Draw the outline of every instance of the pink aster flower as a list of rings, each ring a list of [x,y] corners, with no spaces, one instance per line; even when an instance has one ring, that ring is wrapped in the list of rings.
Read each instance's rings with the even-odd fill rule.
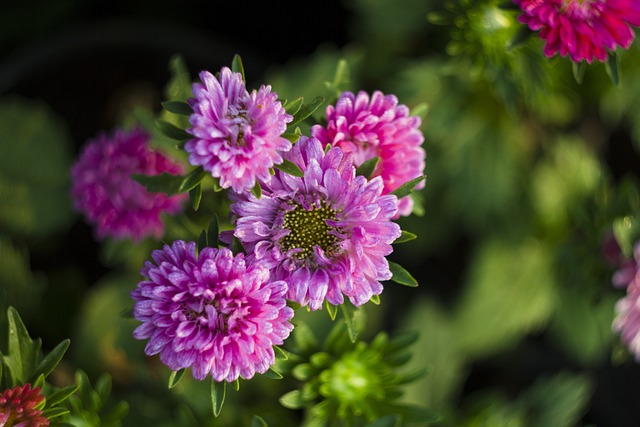
[[[191,367],[193,376],[200,381],[210,374],[215,381],[234,381],[240,377],[250,379],[256,372],[263,373],[275,362],[273,346],[282,344],[294,327],[289,321],[293,315],[293,310],[286,306],[285,293],[288,287],[284,281],[271,281],[268,269],[256,263],[248,263],[243,254],[233,255],[229,248],[204,248],[197,256],[195,242],[175,241],[172,245],[153,252],[152,257],[155,262],[147,261],[141,272],[145,278],[131,294],[135,302],[134,317],[143,323],[132,333],[136,339],[149,339],[144,352],[149,356],[159,354],[161,361],[173,370]]]
[[[32,389],[30,384],[25,384],[22,386],[17,386],[12,389],[5,390],[0,396],[0,426],[7,427],[38,427],[49,426],[50,421],[46,417],[42,416],[42,411],[35,408],[46,399],[40,392],[42,390],[38,387]]]
[[[631,44],[635,36],[631,26],[640,26],[640,3],[636,0],[513,0],[524,11],[519,17],[519,21],[529,26],[532,31],[540,31],[539,35],[545,42],[544,53],[548,58],[558,53],[562,56],[569,56],[573,61],[578,62],[585,60],[590,63],[594,60],[603,61],[607,60],[607,49],[615,50],[617,46],[627,49]]]
[[[612,330],[620,334],[620,338],[623,344],[635,355],[637,360],[640,362],[640,284],[635,280],[628,285],[626,295],[617,302],[615,306],[615,317],[612,326]]]
[[[356,167],[374,157],[379,157],[379,163],[371,176],[381,176],[383,183],[383,194],[388,194],[410,180],[423,175],[425,166],[425,152],[421,146],[424,140],[423,134],[420,130],[421,120],[416,116],[410,116],[408,107],[399,103],[395,95],[386,95],[376,90],[371,97],[361,90],[357,96],[350,92],[343,92],[335,106],[329,105],[326,109],[327,126],[314,125],[310,133],[324,144],[340,147],[343,151],[351,153]],[[413,201],[409,195],[399,201],[398,215],[408,216],[413,210]],[[423,188],[426,182],[422,181],[416,188]]]
[[[159,152],[151,150],[149,146],[150,136],[140,129],[136,129],[129,131],[117,129],[112,134],[102,133],[95,138],[88,141],[71,170],[72,184],[71,192],[76,209],[84,213],[87,220],[97,227],[97,237],[130,238],[138,241],[147,236],[162,237],[164,230],[161,213],[174,214],[182,210],[184,195],[168,196],[162,193],[150,193],[139,183],[132,179],[132,174],[155,175],[163,173],[178,174],[183,171],[182,166]]]
[[[185,130],[195,137],[185,144],[185,149],[189,154],[189,162],[194,165],[200,165],[215,178],[219,178],[219,183],[222,188],[231,188],[237,192],[249,190],[255,185],[256,179],[267,180],[270,175],[270,168],[282,162],[281,152],[288,151],[291,147],[291,142],[281,136],[293,117],[286,113],[282,105],[277,99],[277,94],[271,91],[271,86],[261,86],[259,90],[248,93],[241,75],[225,67],[221,71],[218,79],[205,70],[199,74],[202,83],[193,83],[193,97],[187,101],[194,111],[190,118],[191,127]]]
[[[319,140],[302,136],[285,157],[304,171],[304,177],[296,177],[277,170],[269,183],[263,183],[262,197],[258,199],[251,194],[233,195],[231,209],[236,227],[234,234],[243,244],[247,252],[270,268],[275,279],[287,281],[289,288],[287,297],[314,310],[321,308],[324,299],[335,306],[344,302],[343,294],[356,306],[364,304],[373,296],[382,293],[382,282],[392,277],[386,257],[392,252],[391,244],[401,233],[400,227],[390,219],[397,213],[397,198],[393,195],[383,195],[383,181],[379,176],[369,181],[362,176],[356,176],[351,154],[346,154],[338,147],[330,148],[325,155]]]

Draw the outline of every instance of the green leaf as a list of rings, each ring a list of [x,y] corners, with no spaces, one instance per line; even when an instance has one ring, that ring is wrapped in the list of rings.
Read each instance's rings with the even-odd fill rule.
[[[399,199],[406,196],[410,195],[414,188],[422,181],[427,177],[423,175],[413,179],[407,182],[399,187],[395,190],[390,193],[396,195]]]
[[[607,62],[605,63],[605,67],[606,71],[612,82],[615,86],[619,86],[619,59],[616,53],[612,51],[609,54]]]
[[[511,38],[507,44],[506,49],[509,50],[513,49],[522,45],[526,42],[533,33],[529,28],[529,27],[525,25],[521,25],[515,35]],[[515,3],[511,2],[512,6]]]
[[[284,158],[282,164],[274,164],[274,168],[278,169],[281,171],[297,177],[303,177],[304,175],[303,171],[294,163]]]
[[[363,326],[364,320],[364,314],[361,309],[346,301],[340,305],[344,318],[345,323],[347,327],[348,336],[352,343],[356,343],[360,330]]]
[[[219,244],[219,238],[218,240],[219,230],[219,224],[218,217],[215,212],[209,224],[207,231],[207,240],[210,247],[218,248]]]
[[[200,183],[198,183],[195,187],[190,190],[189,191],[189,195],[190,203],[194,211],[197,211],[199,207],[202,197],[202,187]]]
[[[184,101],[191,95],[192,87],[191,78],[183,58],[181,55],[177,54],[171,57],[169,61],[169,69],[171,77],[164,89],[164,98],[172,101]]]
[[[46,398],[46,407],[51,407],[63,402],[67,399],[79,389],[79,385],[75,384],[68,386],[64,387],[57,390],[51,394]]]
[[[186,141],[192,138],[192,136],[182,129],[179,128],[173,124],[164,120],[158,119],[155,122],[157,128],[166,136],[172,139],[180,141]]]
[[[279,380],[284,378],[282,374],[271,367],[271,368],[268,369],[264,374],[265,377],[276,380]]]
[[[183,181],[184,177],[163,172],[161,175],[152,175],[132,174],[132,179],[144,186],[148,192],[157,193],[165,193],[169,195],[178,194]]]
[[[417,235],[414,234],[410,232],[403,230],[402,229],[402,233],[400,237],[399,237],[393,242],[391,243],[395,244],[407,242],[413,240],[417,238]]]
[[[288,123],[288,128],[302,121],[313,114],[317,109],[321,106],[325,99],[322,97],[317,97],[310,103],[305,105],[293,116],[293,120]]]
[[[332,304],[327,301],[326,300],[325,304],[327,311],[328,314],[332,321],[335,320],[335,319],[337,315],[337,310],[338,310],[337,306]]]
[[[257,415],[254,415],[251,421],[250,427],[268,427],[268,425],[264,419]]]
[[[252,194],[258,199],[260,199],[262,195],[262,190],[259,182],[256,181],[256,183],[253,187],[251,191]]]
[[[579,62],[573,62],[572,60],[572,69],[575,81],[579,84],[582,84],[587,65],[586,62],[582,61],[578,63]]]
[[[299,111],[303,104],[303,99],[304,98],[300,97],[293,101],[284,105],[285,111],[289,114],[293,116],[294,115]]]
[[[371,302],[376,305],[379,305],[381,301],[380,300],[380,296],[378,295],[372,295],[370,302]]]
[[[49,408],[45,409],[42,413],[42,414],[45,418],[50,419],[58,417],[70,413],[69,409],[68,409],[64,407],[58,406],[57,407]]]
[[[293,390],[281,396],[279,399],[280,404],[285,407],[289,409],[299,409],[303,407],[305,403],[302,398],[300,390]]]
[[[242,243],[237,237],[233,236],[231,246],[231,250],[234,255],[236,255],[239,253],[245,253],[246,255],[246,250],[243,245]]]
[[[166,101],[161,103],[162,107],[166,110],[174,114],[190,116],[193,112],[193,109],[186,102],[176,101]]]
[[[99,399],[102,403],[107,402],[110,396],[112,388],[112,384],[111,375],[105,372],[100,375],[97,379],[94,388],[95,391],[99,397]]]
[[[183,377],[186,372],[186,369],[180,369],[177,371],[172,371],[169,377],[168,384],[168,388],[170,389],[175,387]]]
[[[400,265],[394,262],[389,261],[389,267],[392,274],[391,280],[402,285],[413,287],[417,287],[418,283],[414,277],[405,269]]]
[[[284,133],[280,136],[282,137],[293,143],[295,143],[300,138],[301,134],[297,132],[287,132],[285,133]],[[295,128],[298,129],[300,128]]]
[[[273,347],[276,359],[284,360],[288,360],[289,356],[289,353],[281,348],[281,347],[274,345]]]
[[[13,307],[9,307],[7,314],[9,334],[8,347],[8,355],[3,356],[4,363],[11,371],[11,378],[19,383],[25,383],[30,376],[30,374],[35,368],[38,358],[41,357],[41,341],[31,339],[25,326],[20,317],[19,313]]]
[[[182,182],[178,188],[178,192],[181,193],[189,191],[198,185],[209,173],[203,169],[202,166],[198,166],[185,176],[183,178]]]
[[[420,103],[411,109],[410,115],[419,117],[423,122],[426,118],[428,114],[429,110],[429,105],[426,103]]]
[[[223,406],[226,394],[226,382],[217,382],[211,379],[211,398],[213,410],[213,414],[216,418],[220,415],[222,407]]]
[[[199,236],[197,244],[198,253],[199,253],[205,248],[208,246],[207,239],[207,234],[205,230],[202,230]]]
[[[242,77],[243,82],[246,82],[244,66],[243,65],[240,55],[236,54],[235,54],[232,60],[231,69],[234,72],[240,73]]]
[[[379,157],[377,156],[363,162],[356,170],[356,175],[360,176],[364,176],[365,178],[369,179],[373,173],[379,161]]]
[[[55,369],[62,359],[68,348],[70,344],[70,339],[65,339],[60,343],[40,362],[31,375],[28,382],[33,382],[39,375],[43,375],[46,377]]]

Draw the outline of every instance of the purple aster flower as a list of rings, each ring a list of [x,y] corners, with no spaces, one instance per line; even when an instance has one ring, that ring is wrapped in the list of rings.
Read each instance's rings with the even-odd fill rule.
[[[319,140],[302,136],[285,157],[304,171],[304,177],[296,177],[277,170],[269,183],[264,183],[262,197],[258,199],[251,194],[231,194],[233,219],[236,224],[234,234],[243,244],[248,253],[269,267],[276,280],[285,280],[289,286],[287,297],[314,310],[321,308],[324,299],[335,306],[344,302],[343,293],[357,307],[383,291],[381,281],[390,279],[392,275],[385,257],[392,252],[391,244],[401,233],[400,227],[390,219],[397,213],[397,199],[395,195],[383,195],[383,181],[379,176],[369,181],[362,176],[356,176],[352,158],[338,147],[330,148],[325,155]]]
[[[94,139],[87,141],[78,159],[71,169],[72,185],[71,193],[74,200],[75,208],[83,213],[88,221],[97,227],[97,238],[107,237],[141,239],[148,236],[161,237],[165,231],[161,217],[163,213],[174,214],[182,210],[185,195],[168,196],[162,193],[150,193],[139,183],[132,179],[132,174],[155,175],[163,173],[178,174],[183,171],[182,166],[161,153],[149,148],[149,135],[139,128],[129,131],[117,129],[113,134],[101,133]]]
[[[329,105],[326,109],[327,126],[314,125],[310,133],[324,144],[340,147],[343,151],[352,153],[352,157],[356,167],[374,157],[379,157],[379,162],[372,176],[380,176],[383,181],[383,194],[388,194],[407,182],[422,175],[425,167],[425,152],[422,147],[424,136],[420,130],[421,120],[416,116],[410,116],[408,107],[399,103],[396,95],[386,95],[376,90],[371,97],[361,90],[357,96],[350,92],[343,92],[335,106]],[[409,195],[399,201],[398,215],[409,216],[413,210],[413,201]],[[416,188],[423,188],[426,182],[422,181]]]
[[[250,379],[256,372],[263,373],[275,362],[273,346],[282,344],[294,327],[289,321],[293,315],[293,310],[286,306],[285,294],[288,286],[282,281],[271,281],[269,270],[260,264],[247,262],[243,254],[233,255],[229,248],[204,248],[197,257],[195,242],[176,241],[171,245],[151,253],[155,263],[147,261],[140,272],[145,278],[131,294],[135,302],[134,317],[143,323],[132,333],[136,339],[149,339],[144,352],[149,356],[159,354],[161,361],[173,370],[191,367],[193,376],[200,381],[210,374],[215,381],[234,381],[240,377]]]
[[[513,0],[524,11],[519,17],[519,21],[529,26],[532,31],[540,31],[539,35],[545,42],[544,53],[547,57],[551,57],[558,53],[562,56],[568,56],[575,62],[586,60],[589,64],[594,60],[603,61],[607,60],[607,49],[615,50],[617,46],[627,49],[631,44],[635,36],[631,26],[640,26],[640,3],[636,0]]]
[[[31,388],[31,384],[24,384],[24,385],[5,390],[0,396],[0,426],[7,427],[40,427],[49,426],[50,422],[48,418],[42,416],[42,411],[34,408],[46,399],[40,392],[40,387]]]
[[[201,83],[193,83],[193,97],[187,101],[194,111],[190,118],[191,127],[186,131],[195,137],[185,144],[185,149],[189,154],[189,162],[194,165],[200,165],[215,178],[219,178],[219,183],[222,188],[231,188],[238,193],[249,190],[254,186],[257,178],[265,181],[269,179],[271,166],[282,162],[281,152],[290,150],[291,142],[281,136],[292,119],[277,99],[277,94],[271,91],[271,86],[261,86],[259,90],[248,93],[241,75],[225,67],[221,70],[219,80],[206,70],[200,73]]]

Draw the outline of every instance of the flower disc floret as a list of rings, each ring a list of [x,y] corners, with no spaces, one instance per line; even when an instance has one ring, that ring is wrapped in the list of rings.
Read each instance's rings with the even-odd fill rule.
[[[112,134],[102,133],[87,142],[71,170],[72,184],[71,192],[76,209],[82,212],[90,223],[96,226],[96,233],[98,238],[112,237],[117,239],[128,238],[139,240],[149,236],[160,238],[165,233],[161,214],[175,214],[183,210],[184,194],[169,196],[163,193],[152,193],[147,191],[144,186],[133,179],[132,175],[137,174],[153,176],[165,173],[176,175],[182,173],[183,167],[172,159],[149,147],[150,136],[141,129],[126,130],[116,129]]]
[[[200,72],[201,83],[193,83],[193,97],[187,101],[194,111],[189,120],[191,127],[185,130],[194,137],[185,144],[185,149],[189,154],[189,162],[194,165],[201,166],[217,179],[222,188],[231,188],[237,192],[247,191],[254,187],[256,179],[266,180],[270,177],[269,169],[282,161],[281,153],[291,149],[291,142],[281,136],[292,118],[285,110],[270,86],[261,86],[259,90],[247,91],[241,74],[223,66],[218,79],[208,71]]]
[[[632,26],[640,26],[640,2],[633,0],[513,0],[523,12],[518,19],[534,31],[539,31],[539,35],[545,42],[544,53],[548,58],[558,54],[568,56],[575,62],[586,60],[589,64],[595,60],[607,61],[607,49],[612,51],[619,47],[626,49],[630,46],[635,36]]]
[[[46,417],[42,416],[42,411],[36,408],[45,400],[45,396],[42,396],[40,387],[32,388],[30,383],[5,390],[0,396],[0,426],[7,427],[40,427],[49,426],[50,422]]]
[[[289,321],[293,315],[293,310],[286,306],[285,294],[287,290],[286,282],[270,280],[269,269],[256,263],[248,263],[243,254],[233,255],[229,248],[204,248],[197,256],[195,242],[178,241],[152,253],[153,262],[147,261],[141,272],[145,278],[131,294],[135,302],[134,317],[143,323],[134,330],[134,338],[149,339],[144,352],[149,356],[159,354],[160,360],[174,371],[191,367],[193,376],[200,381],[210,374],[215,381],[234,381],[240,377],[247,379],[252,378],[256,372],[263,373],[275,362],[273,346],[282,344],[294,327]]]
[[[401,233],[400,227],[391,220],[397,214],[398,204],[396,195],[383,195],[383,182],[379,176],[370,180],[356,175],[351,155],[343,152],[339,147],[331,148],[325,153],[319,140],[302,136],[285,158],[298,166],[304,173],[304,177],[296,177],[278,170],[268,183],[262,183],[262,195],[259,199],[251,194],[233,194],[231,209],[235,226],[234,234],[243,244],[249,254],[270,268],[274,279],[287,281],[289,288],[287,297],[314,310],[321,308],[325,300],[334,305],[342,304],[346,295],[355,306],[363,305],[374,295],[380,294],[383,288],[381,282],[392,277],[386,257],[392,252],[391,244]]]
[[[327,126],[314,125],[310,133],[325,145],[330,144],[339,147],[345,152],[352,153],[352,158],[356,167],[373,157],[378,157],[379,161],[372,175],[381,177],[383,181],[383,194],[389,193],[411,180],[424,174],[426,153],[422,147],[424,136],[420,129],[421,119],[417,116],[411,116],[408,107],[399,103],[396,95],[386,95],[379,91],[374,91],[370,98],[368,93],[361,91],[356,95],[351,92],[343,92],[335,105],[329,105],[326,109]],[[408,216],[413,210],[413,201],[409,195],[400,199],[398,215]],[[425,184],[423,180],[416,188],[423,188]]]

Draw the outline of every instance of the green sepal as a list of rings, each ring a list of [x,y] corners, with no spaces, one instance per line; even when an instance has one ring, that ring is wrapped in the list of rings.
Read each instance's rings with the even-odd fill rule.
[[[395,190],[390,193],[391,194],[396,195],[398,199],[410,195],[414,188],[422,181],[427,178],[425,175],[422,175],[409,181],[399,187]]]
[[[332,304],[327,301],[325,301],[325,305],[330,318],[333,322],[336,319],[338,308],[337,306]]]
[[[369,180],[380,160],[378,156],[377,156],[363,162],[356,170],[356,176],[363,176]]]
[[[155,122],[157,128],[166,136],[172,139],[180,141],[184,141],[188,140],[192,138],[192,136],[182,129],[169,122],[160,119],[156,119]]]
[[[70,344],[70,339],[65,339],[54,348],[37,366],[27,382],[33,382],[39,375],[48,376],[56,367],[62,359]]]
[[[220,414],[223,406],[226,394],[226,382],[218,382],[212,379],[211,380],[211,398],[213,411],[213,415],[217,418]]]
[[[418,285],[417,281],[405,268],[398,264],[388,260],[390,270],[392,274],[391,280],[402,285],[412,287],[417,287]]]
[[[270,367],[264,374],[265,377],[276,380],[280,380],[284,378],[282,374],[279,372],[273,369],[273,367]]]
[[[585,61],[577,62],[573,62],[572,60],[572,67],[573,75],[575,80],[578,84],[582,84],[587,65]]]
[[[297,177],[303,177],[304,173],[299,166],[292,162],[286,159],[283,159],[283,162],[279,164],[274,164],[274,168],[275,168],[281,171]]]
[[[257,415],[254,415],[251,421],[250,427],[268,427],[268,425],[264,419]]]
[[[325,99],[324,97],[318,97],[313,98],[315,99],[310,103],[302,106],[298,112],[294,115],[292,121],[288,123],[288,127],[290,127],[297,123],[298,123],[310,116],[321,106]]]
[[[200,205],[200,204],[202,197],[202,187],[200,183],[198,183],[195,187],[190,190],[189,191],[189,197],[191,206],[194,211],[197,211]]]
[[[246,82],[244,66],[243,65],[240,55],[236,54],[235,54],[232,60],[231,66],[231,70],[234,72],[240,73],[242,77],[243,82]]]
[[[262,195],[262,190],[259,182],[257,180],[255,184],[252,188],[251,191],[251,193],[258,199],[260,199]]]
[[[293,143],[297,142],[301,135],[299,132],[294,131],[294,132],[283,133],[281,136],[282,137]],[[296,130],[299,130],[299,128],[296,128]]]
[[[376,305],[379,305],[381,301],[380,300],[380,296],[378,295],[372,295],[370,302]]]
[[[289,356],[289,353],[280,347],[276,345],[273,346],[275,357],[277,359],[284,360],[288,360]]]
[[[606,71],[612,82],[617,87],[619,83],[619,60],[617,54],[614,52],[610,52],[608,58],[607,62],[605,62],[605,67]]]
[[[169,377],[168,382],[168,389],[171,389],[175,387],[183,377],[186,372],[185,368],[176,371],[172,371]]]
[[[280,404],[286,408],[291,409],[299,409],[303,407],[305,403],[302,398],[300,390],[293,390],[288,392],[280,397],[279,400]]]
[[[235,391],[239,391],[240,387],[240,379],[238,378],[232,383]]]
[[[391,243],[395,244],[407,242],[413,240],[417,238],[417,235],[413,234],[413,233],[403,230],[400,232],[402,233],[400,237],[399,237]]]
[[[193,113],[193,109],[186,102],[176,101],[166,101],[161,103],[162,106],[165,110],[175,114],[189,116]]]

